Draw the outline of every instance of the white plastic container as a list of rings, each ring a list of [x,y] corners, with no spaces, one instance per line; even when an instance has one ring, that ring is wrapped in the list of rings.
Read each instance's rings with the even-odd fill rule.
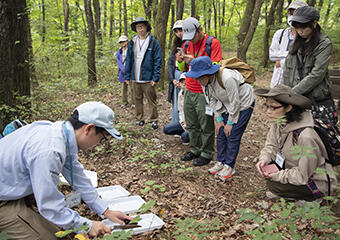
[[[142,218],[138,223],[141,227],[130,229],[124,229],[124,231],[128,231],[132,230],[132,234],[138,234],[146,232],[155,230],[156,229],[161,229],[165,223],[156,215],[151,213],[152,214],[143,214],[139,216]],[[119,225],[119,224],[111,222],[110,220],[106,219],[102,221],[104,224],[110,227],[116,226]],[[112,231],[120,231],[123,229],[116,229]],[[136,217],[134,216],[133,216],[131,217]]]
[[[140,196],[129,196],[131,197],[126,197],[114,199],[107,201],[109,205],[109,209],[115,211],[121,211],[126,214],[133,213],[137,212],[138,210],[145,202]]]
[[[114,199],[119,198],[126,197],[130,195],[130,192],[129,192],[125,189],[119,185],[112,185],[114,186],[110,186],[97,188],[97,191],[101,198],[105,201],[109,202]]]
[[[84,171],[86,176],[90,179],[93,186],[96,187],[98,186],[98,180],[97,173],[93,171],[85,170]],[[61,183],[64,185],[69,185],[69,184],[62,174],[59,174],[59,178]]]

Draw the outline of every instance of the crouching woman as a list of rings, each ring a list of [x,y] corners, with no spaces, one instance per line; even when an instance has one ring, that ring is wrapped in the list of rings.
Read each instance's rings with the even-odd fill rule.
[[[267,179],[267,186],[269,190],[266,194],[268,198],[275,199],[280,197],[289,198],[300,200],[312,201],[327,195],[336,188],[337,182],[336,178],[334,174],[319,174],[315,172],[317,168],[329,170],[333,170],[331,165],[326,163],[327,155],[326,149],[320,137],[313,128],[314,124],[312,115],[310,109],[312,105],[311,101],[307,98],[294,92],[290,87],[283,85],[279,85],[269,90],[267,89],[259,89],[255,90],[255,94],[266,98],[267,116],[269,121],[272,122],[267,137],[265,145],[260,154],[259,161],[256,165],[258,172]],[[294,146],[301,146],[301,152],[299,157],[292,152]]]
[[[239,151],[241,139],[252,114],[255,101],[255,97],[252,86],[246,83],[241,73],[236,70],[225,68],[222,71],[222,75],[220,80],[218,80],[218,72],[221,66],[212,64],[210,58],[206,56],[202,56],[191,61],[191,69],[185,76],[195,78],[201,85],[204,92],[207,104],[205,113],[212,116],[214,112],[215,120],[215,132],[217,136],[217,152],[216,163],[213,167],[209,169],[209,173],[213,174],[218,178],[225,180],[231,178],[234,173],[235,162]]]

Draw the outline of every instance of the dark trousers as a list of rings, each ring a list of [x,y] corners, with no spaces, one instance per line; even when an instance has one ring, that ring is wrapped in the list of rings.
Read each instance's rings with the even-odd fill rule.
[[[301,185],[283,184],[279,182],[275,182],[270,180],[267,180],[267,186],[269,190],[270,191],[275,194],[281,197],[288,198],[293,198],[297,200],[315,201],[315,198],[310,189],[309,189],[307,185]]]
[[[171,123],[163,127],[163,132],[168,135],[180,135],[182,140],[184,143],[188,143],[189,141],[189,135],[188,131],[185,131],[181,125],[180,123]]]
[[[224,127],[221,127],[217,136],[217,151],[218,149],[216,160],[225,164],[229,165],[230,167],[234,168],[236,159],[239,152],[240,144],[242,136],[246,129],[248,123],[252,114],[255,101],[251,107],[245,110],[240,111],[239,118],[237,123],[233,125],[230,136],[227,137],[224,132]],[[222,114],[223,119],[225,124],[227,123],[229,114]]]

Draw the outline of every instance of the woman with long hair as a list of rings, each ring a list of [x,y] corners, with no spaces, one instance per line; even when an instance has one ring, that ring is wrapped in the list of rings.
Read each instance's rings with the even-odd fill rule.
[[[320,16],[318,12],[315,8],[308,6],[304,6],[295,10],[291,22],[297,33],[296,38],[290,48],[286,61],[282,83],[293,88],[294,91],[309,98],[313,103],[312,111],[314,119],[329,127],[336,127],[337,117],[335,106],[330,92],[331,84],[328,71],[328,67],[332,52],[332,43],[328,36],[322,33],[320,25],[318,23]]]

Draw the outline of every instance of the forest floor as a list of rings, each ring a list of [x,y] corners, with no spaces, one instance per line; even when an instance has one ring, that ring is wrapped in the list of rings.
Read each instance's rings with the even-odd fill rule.
[[[264,144],[269,125],[262,107],[264,100],[257,98],[254,112],[243,137],[235,169],[237,173],[228,181],[224,182],[216,180],[214,176],[209,174],[208,169],[215,163],[213,159],[209,165],[198,167],[193,167],[191,162],[183,162],[179,159],[185,152],[189,151],[189,147],[181,144],[181,139],[166,135],[162,132],[162,128],[171,121],[171,104],[167,102],[167,90],[158,92],[159,130],[152,130],[150,123],[142,127],[135,125],[134,108],[120,108],[120,85],[114,82],[112,87],[117,88],[117,94],[105,94],[99,97],[110,100],[109,106],[114,109],[116,117],[117,127],[124,137],[121,142],[113,139],[101,146],[97,147],[89,152],[81,152],[79,158],[87,170],[95,171],[98,175],[98,186],[120,185],[126,189],[133,195],[140,195],[145,201],[156,200],[156,204],[151,211],[160,216],[165,223],[163,229],[135,236],[131,239],[176,239],[175,231],[180,229],[176,226],[178,220],[192,218],[201,221],[217,218],[222,224],[219,230],[213,231],[207,239],[252,239],[245,231],[259,226],[250,222],[239,222],[240,215],[237,210],[243,208],[249,208],[261,214],[263,218],[270,219],[277,218],[278,214],[270,209],[275,202],[267,199],[265,195],[266,189],[265,180],[258,175],[255,167],[260,151]],[[270,72],[257,77],[256,87],[269,86],[270,78]],[[100,218],[90,211],[83,203],[77,209],[82,215],[94,219],[100,220]],[[306,233],[304,239],[312,239],[316,232],[309,232],[311,225],[305,221],[298,230]],[[165,188],[164,192],[154,188],[143,194],[142,190],[147,186],[146,182],[151,180]],[[321,238],[324,232],[320,231],[316,234]],[[195,234],[186,239],[196,239]],[[338,204],[335,208],[340,209]]]

